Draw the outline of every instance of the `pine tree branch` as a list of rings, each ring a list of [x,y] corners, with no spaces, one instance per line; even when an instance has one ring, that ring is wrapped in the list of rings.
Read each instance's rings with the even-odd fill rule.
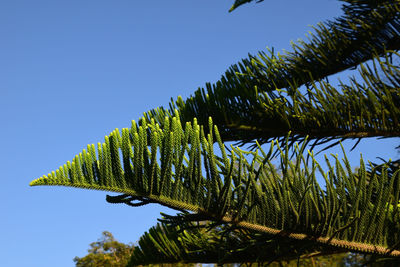
[[[315,34],[311,34],[308,42],[300,42],[292,47],[294,51],[276,55],[272,51],[270,55],[261,52],[257,57],[251,56],[236,65],[232,66],[216,84],[207,84],[205,88],[201,88],[185,101],[181,99],[171,102],[169,110],[161,108],[150,111],[145,115],[148,120],[155,119],[161,126],[165,116],[173,114],[175,109],[179,109],[182,122],[189,121],[194,117],[198,119],[200,124],[207,125],[208,117],[213,117],[214,121],[219,127],[223,141],[238,140],[244,143],[257,139],[261,142],[265,138],[261,136],[266,132],[238,129],[232,126],[244,125],[249,129],[257,128],[260,119],[264,119],[263,125],[271,125],[271,129],[278,128],[287,133],[290,129],[294,134],[296,130],[293,124],[288,125],[287,121],[281,121],[277,113],[278,119],[265,115],[263,103],[259,101],[259,94],[268,94],[273,101],[277,97],[276,90],[284,88],[289,92],[295,91],[302,85],[311,86],[316,91],[314,84],[331,75],[356,66],[373,58],[387,55],[387,51],[400,49],[400,41],[399,37],[400,27],[400,1],[387,0],[385,1],[350,1],[343,7],[344,15],[333,21],[329,21],[318,26]],[[370,84],[370,89],[374,89],[376,84]],[[266,135],[275,138],[280,136]],[[394,79],[398,84],[398,77]]]
[[[178,112],[170,125],[167,117],[165,123],[168,127],[161,130],[156,123],[138,127],[134,123],[131,129],[123,129],[121,134],[116,129],[110,136],[105,138],[105,143],[98,145],[97,160],[93,145],[55,172],[33,181],[30,185],[58,185],[118,192],[126,195],[108,198],[112,202],[119,202],[136,205],[130,201],[140,200],[137,204],[156,203],[178,210],[197,213],[193,217],[190,213],[182,219],[187,220],[202,218],[243,228],[298,240],[307,240],[327,245],[364,252],[395,256],[400,256],[399,252],[392,246],[400,240],[398,202],[400,189],[394,181],[398,179],[400,173],[396,172],[389,181],[386,167],[382,168],[379,178],[375,173],[370,177],[361,159],[359,174],[353,175],[351,166],[345,157],[345,168],[335,158],[335,167],[329,167],[329,172],[323,172],[311,154],[312,166],[305,165],[304,152],[306,141],[300,145],[295,144],[294,161],[289,161],[289,146],[283,148],[273,141],[267,154],[260,145],[257,152],[249,152],[233,147],[227,151],[222,141],[218,130],[210,120],[208,128],[212,130],[206,136],[202,126],[197,124],[196,120],[182,128]],[[279,148],[281,161],[279,174],[270,160],[275,144]],[[327,190],[323,192],[316,180],[316,169],[326,179]],[[222,157],[215,156],[214,139],[218,145]],[[251,155],[252,159],[244,158],[245,154]],[[150,145],[146,142],[150,134]],[[375,231],[379,236],[370,235]]]
[[[311,84],[307,90],[299,90],[296,84],[289,90],[281,90],[277,93],[261,93],[257,87],[247,91],[242,91],[243,98],[229,95],[222,99],[218,99],[209,95],[204,95],[203,100],[193,99],[188,102],[184,102],[180,98],[171,108],[177,108],[181,113],[180,118],[183,122],[192,116],[199,115],[199,122],[204,122],[208,120],[207,114],[214,114],[213,119],[220,129],[222,141],[236,141],[241,144],[252,143],[256,140],[262,144],[276,138],[284,138],[288,132],[292,132],[291,141],[302,141],[308,134],[309,140],[315,139],[317,143],[337,139],[373,137],[399,137],[400,127],[398,118],[400,114],[400,96],[398,92],[400,85],[400,72],[397,66],[392,63],[389,56],[399,57],[399,54],[393,51],[388,51],[385,58],[381,59],[377,58],[368,66],[362,66],[359,73],[363,82],[357,82],[353,79],[349,84],[340,84],[338,88],[325,81]],[[172,116],[170,111],[158,109],[146,114],[140,123],[145,124],[153,119],[163,127],[161,121],[167,116]]]

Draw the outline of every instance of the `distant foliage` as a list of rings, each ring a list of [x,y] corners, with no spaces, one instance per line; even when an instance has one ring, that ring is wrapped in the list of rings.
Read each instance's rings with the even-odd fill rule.
[[[109,231],[104,231],[101,238],[96,242],[91,243],[88,255],[81,258],[77,257],[74,258],[74,263],[75,261],[77,267],[122,267],[126,266],[133,251],[134,247],[132,244],[126,244],[118,242]]]

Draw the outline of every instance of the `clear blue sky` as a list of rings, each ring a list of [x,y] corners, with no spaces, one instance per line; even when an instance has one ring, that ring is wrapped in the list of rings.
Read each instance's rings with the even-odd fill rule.
[[[185,98],[200,86],[217,80],[230,65],[251,54],[272,46],[278,51],[290,48],[290,41],[303,37],[317,22],[340,15],[339,2],[332,0],[267,0],[262,3],[245,5],[232,13],[227,13],[233,1],[200,0],[196,1],[130,1],[80,0],[60,1],[4,0],[0,2],[0,103],[1,139],[0,162],[1,177],[0,196],[0,241],[1,266],[22,267],[73,266],[73,257],[85,255],[88,245],[99,238],[103,230],[111,231],[117,239],[124,242],[137,241],[141,234],[155,224],[160,211],[167,211],[155,205],[138,208],[105,203],[106,193],[61,187],[29,187],[29,182],[57,168],[78,153],[90,143],[97,143],[115,128],[128,127],[132,119],[137,119],[149,109],[168,104],[170,97],[181,95]],[[366,158],[374,160],[376,156],[396,157],[394,139],[381,142],[364,142],[350,155],[356,164],[361,149]]]

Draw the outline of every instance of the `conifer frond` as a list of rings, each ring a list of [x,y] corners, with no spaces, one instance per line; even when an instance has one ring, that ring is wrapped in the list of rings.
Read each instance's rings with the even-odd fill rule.
[[[217,94],[218,90],[209,90],[207,94],[203,91],[185,102],[180,98],[170,107],[180,111],[182,121],[198,116],[199,122],[206,122],[208,114],[212,114],[213,119],[219,127],[223,141],[233,140],[242,144],[257,141],[263,144],[278,137],[283,142],[288,131],[293,132],[289,142],[304,140],[307,134],[310,140],[314,139],[316,144],[321,144],[331,140],[337,139],[341,140],[349,138],[355,139],[366,137],[396,137],[400,135],[400,125],[398,120],[400,113],[400,69],[392,62],[391,57],[399,58],[399,53],[392,51],[386,51],[385,56],[381,58],[377,57],[367,65],[361,65],[360,70],[361,81],[352,78],[348,84],[342,83],[337,87],[324,80],[310,82],[303,91],[295,81],[288,88],[274,92],[265,92],[257,86],[253,88],[233,87],[222,94]],[[145,114],[145,118],[148,122],[154,119],[162,125],[165,116],[170,116],[171,112],[163,109],[157,109]],[[230,77],[227,82],[235,78]]]
[[[250,2],[254,1],[256,0],[235,0],[234,4],[231,7],[229,11],[230,12],[231,12],[237,8],[238,7],[242,5]],[[257,3],[264,1],[265,0],[258,0]]]
[[[125,195],[109,198],[110,202],[126,203],[135,206],[150,203],[157,203],[175,209],[192,213],[179,217],[186,221],[197,220],[201,218],[232,225],[237,227],[298,240],[312,240],[321,244],[347,248],[356,251],[400,256],[400,251],[395,247],[400,239],[398,202],[400,191],[394,184],[400,173],[396,172],[389,181],[385,167],[380,175],[369,176],[361,159],[359,173],[354,175],[346,158],[343,166],[336,157],[328,172],[323,172],[311,153],[312,166],[306,166],[304,157],[305,141],[301,147],[294,145],[294,161],[289,161],[289,151],[288,146],[281,148],[277,142],[272,142],[268,154],[260,145],[257,151],[248,152],[236,147],[227,150],[221,140],[217,128],[210,119],[208,127],[211,131],[206,134],[202,126],[196,123],[196,119],[182,128],[177,111],[171,122],[166,117],[163,131],[155,122],[137,127],[135,122],[130,129],[122,129],[122,134],[117,130],[106,136],[104,144],[98,144],[97,157],[94,145],[90,145],[70,162],[57,170],[32,182],[31,185],[58,185],[119,192]],[[280,151],[281,162],[279,166],[281,173],[272,165],[271,156],[275,143]],[[326,181],[327,189],[323,191],[317,181],[318,172]],[[221,157],[215,156],[214,139],[218,145],[221,152]]]
[[[179,109],[182,122],[191,121],[193,117],[197,118],[200,124],[207,125],[208,117],[212,117],[221,132],[221,136],[224,141],[233,140],[246,143],[256,139],[260,141],[286,136],[288,128],[296,135],[295,125],[279,118],[280,114],[269,116],[265,114],[264,103],[259,101],[260,94],[268,94],[272,100],[276,98],[280,89],[293,94],[303,85],[313,89],[314,84],[333,74],[356,67],[360,64],[374,58],[379,61],[379,57],[390,57],[394,51],[400,49],[400,1],[396,0],[364,1],[348,1],[343,7],[344,15],[334,20],[319,24],[315,29],[315,33],[310,33],[307,41],[299,41],[293,44],[293,51],[275,54],[272,50],[270,53],[259,52],[258,56],[250,56],[239,63],[230,67],[216,84],[206,84],[205,88],[200,88],[190,97],[184,101],[180,98],[170,103],[169,109],[160,108],[149,111],[146,115],[148,119],[155,118],[158,123],[162,124],[164,117],[175,109]],[[343,133],[335,137],[340,139],[344,137]],[[234,4],[240,4],[249,1],[238,1]],[[260,117],[263,122],[260,129]],[[341,120],[340,116],[334,120]],[[323,130],[320,135],[325,135]],[[277,112],[283,112],[277,108]],[[299,134],[304,137],[304,133]]]
[[[310,241],[300,241],[283,237],[278,240],[275,236],[243,229],[233,228],[228,225],[219,225],[219,227],[212,227],[210,222],[205,222],[201,224],[185,223],[175,226],[168,224],[158,224],[143,235],[135,248],[128,266],[169,263],[217,263],[221,264],[247,262],[258,262],[287,261],[300,258],[305,258],[312,255],[322,255],[327,254],[340,253],[344,251],[343,249],[332,250],[332,248]]]

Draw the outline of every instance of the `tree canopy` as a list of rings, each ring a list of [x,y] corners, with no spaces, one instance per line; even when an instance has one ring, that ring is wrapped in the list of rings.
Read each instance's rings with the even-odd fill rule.
[[[294,43],[292,51],[277,53],[271,50],[253,55],[230,67],[218,82],[199,89],[185,101],[179,97],[171,102],[168,108],[160,107],[149,111],[129,128],[114,131],[101,143],[89,145],[71,161],[52,172],[31,182],[31,186],[44,185],[68,186],[121,193],[116,196],[107,196],[107,202],[139,206],[156,203],[178,210],[179,214],[173,216],[164,214],[160,223],[143,235],[133,253],[129,266],[154,263],[197,262],[231,263],[238,262],[271,262],[284,259],[288,260],[311,255],[322,255],[349,251],[372,254],[374,259],[397,260],[400,256],[400,187],[398,165],[388,160],[382,165],[368,163],[361,157],[358,169],[355,173],[347,158],[324,157],[328,168],[324,170],[314,156],[314,149],[322,150],[340,144],[341,140],[371,137],[387,138],[400,136],[400,71],[399,67],[400,29],[400,2],[396,0],[343,0],[343,16],[318,24],[307,40]],[[354,68],[359,69],[359,75],[349,77],[349,81],[336,85],[328,82],[331,75]],[[235,0],[232,10],[252,0]],[[325,185],[318,183],[317,176],[323,177]],[[279,158],[278,167],[273,164],[273,158]]]
[[[91,243],[88,251],[88,255],[81,258],[77,257],[74,258],[74,263],[75,261],[77,267],[97,267],[101,266],[104,267],[125,267],[129,260],[134,248],[132,244],[125,244],[118,242],[110,232],[104,231],[101,238],[96,242]]]

